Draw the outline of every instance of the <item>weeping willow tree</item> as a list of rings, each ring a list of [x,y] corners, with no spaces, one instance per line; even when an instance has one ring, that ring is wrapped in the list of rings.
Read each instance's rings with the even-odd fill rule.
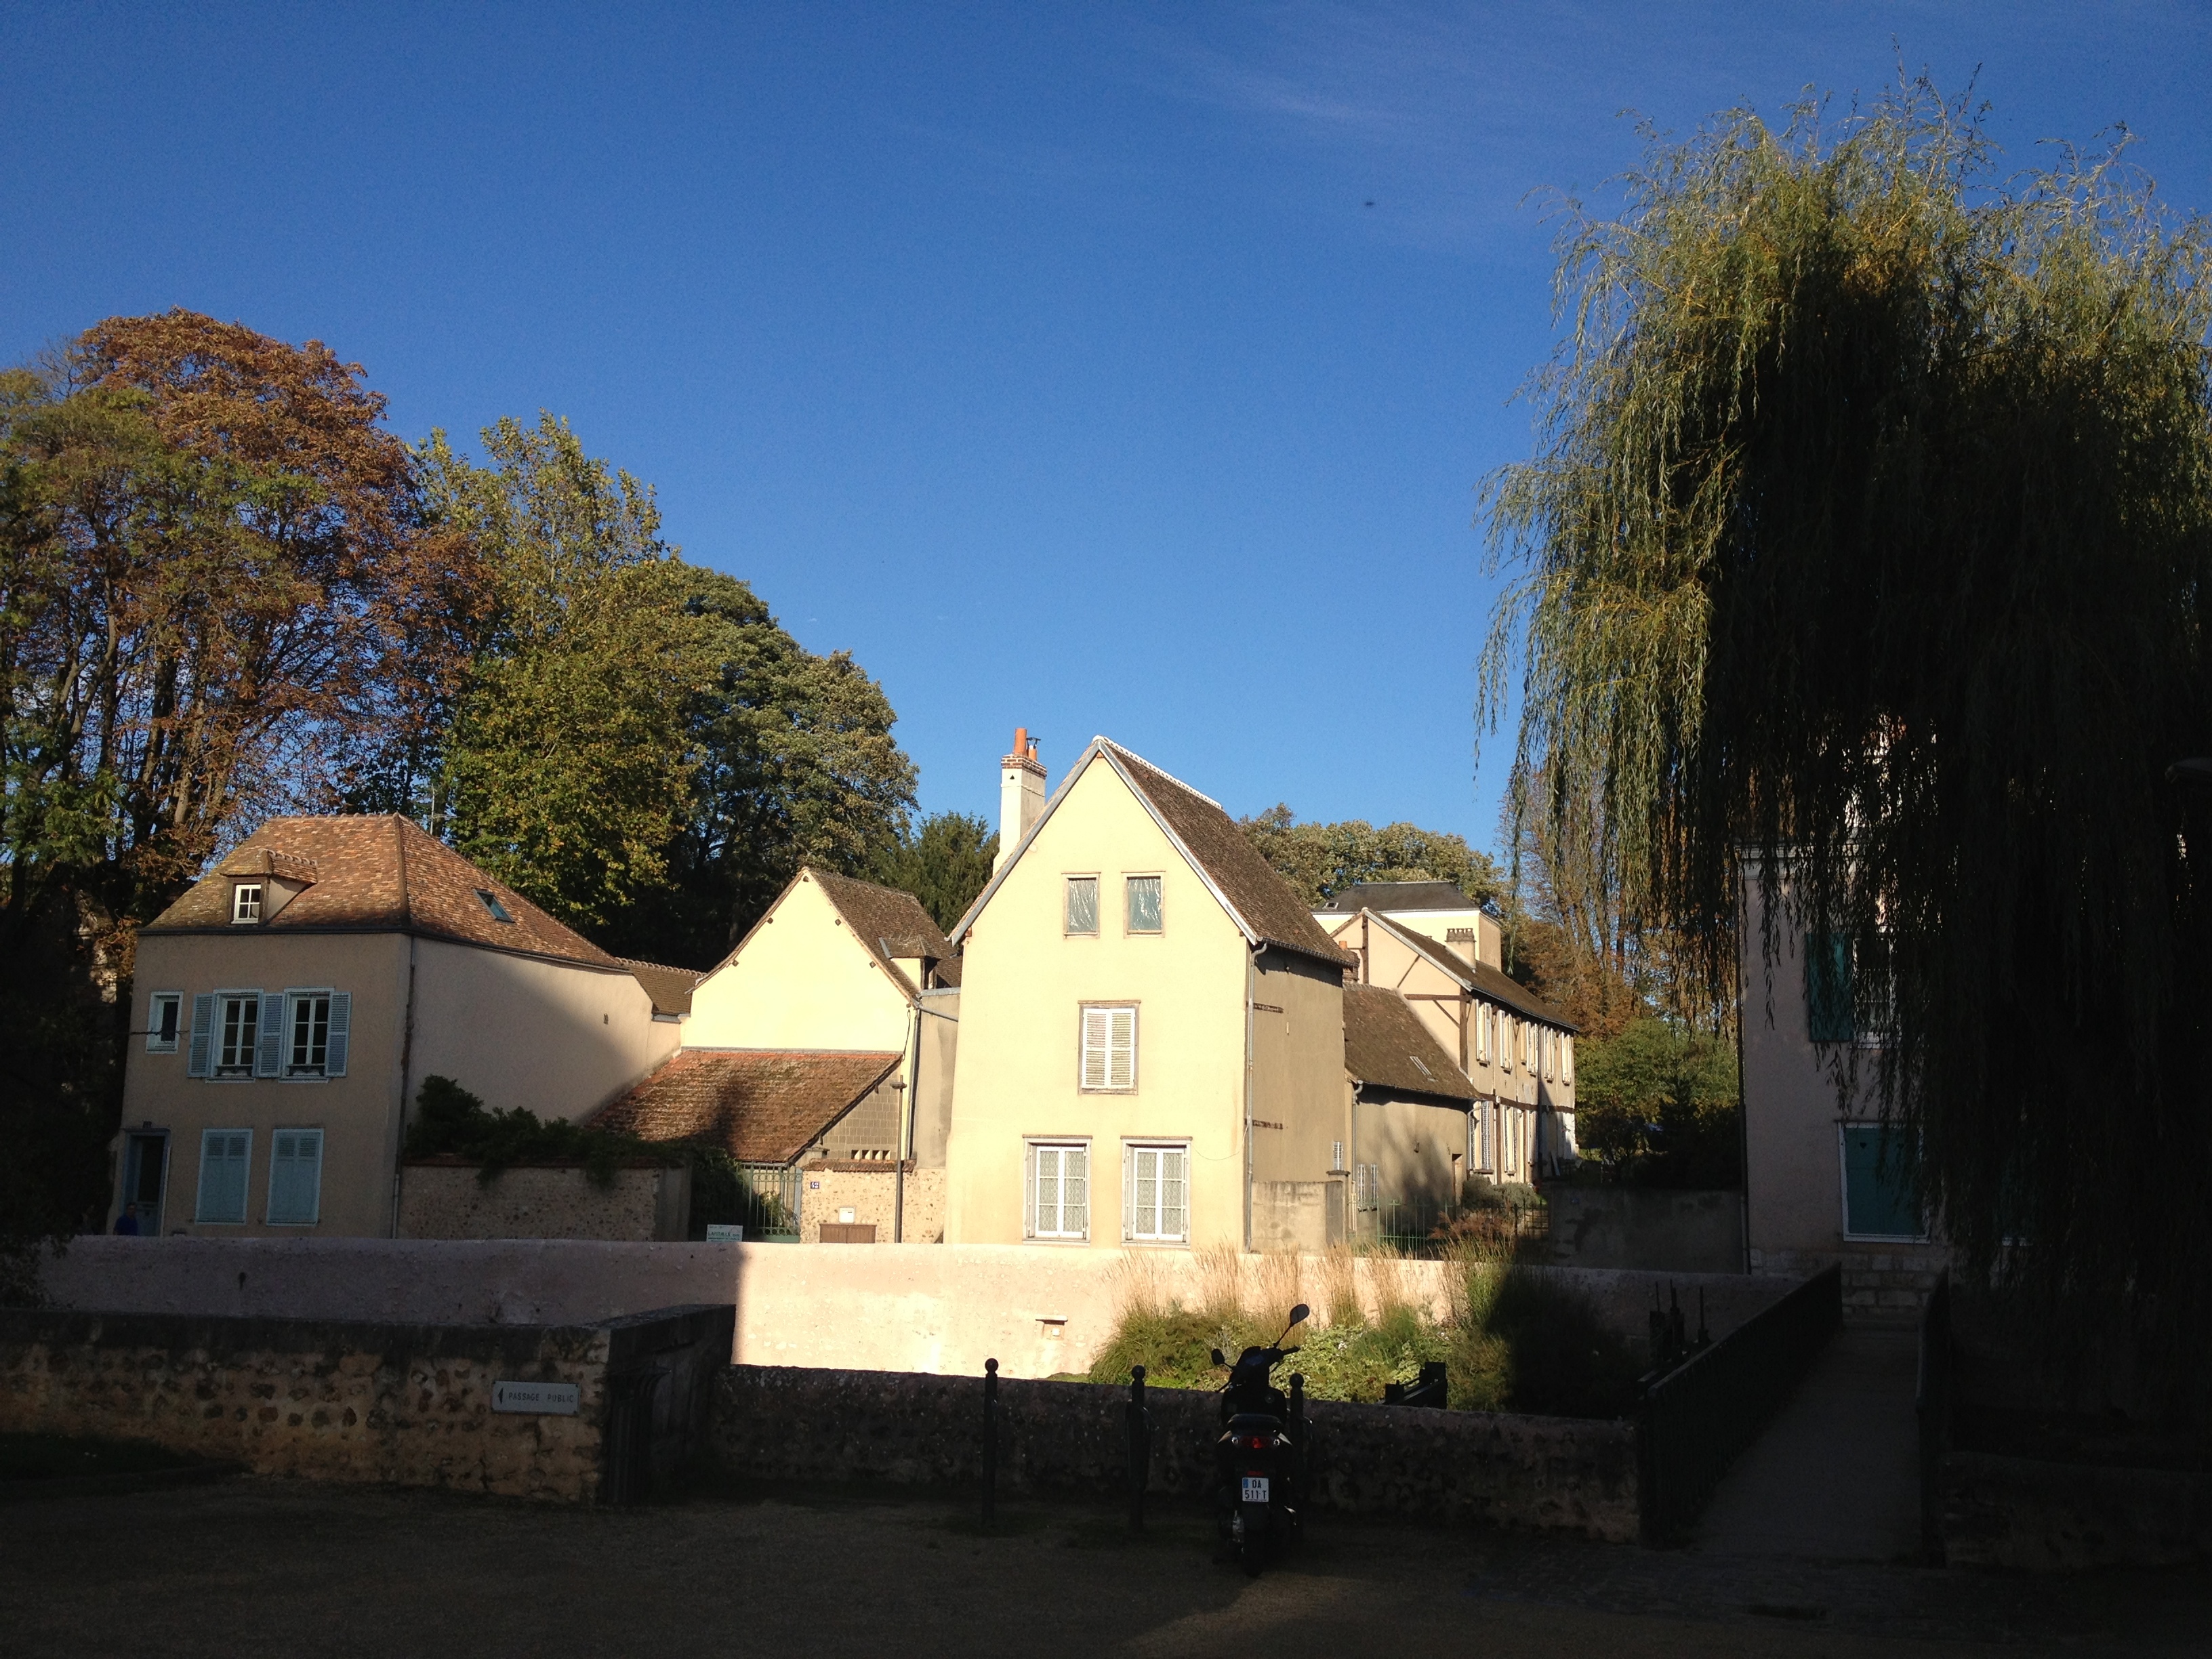
[[[2212,936],[2201,901],[2212,807],[2166,779],[2172,762],[2212,751],[2206,620],[2212,562],[2212,425],[2207,382],[2212,232],[2166,210],[2118,149],[2004,179],[1978,115],[1919,84],[1835,125],[1808,105],[1779,129],[1741,111],[1676,143],[1653,137],[1613,217],[1568,205],[1557,291],[1562,346],[1538,380],[1535,453],[1486,483],[1491,562],[1511,579],[1484,659],[1483,715],[1494,723],[1519,672],[1520,723],[1511,812],[1591,848],[1620,878],[1624,913],[1692,943],[1714,986],[1731,977],[1746,898],[1765,919],[1748,943],[1774,959],[1785,927],[1846,942],[1857,1029],[1888,1031],[1880,1049],[1834,1054],[1838,1090],[1870,1089],[1916,1157],[1923,1201],[1967,1259],[2084,1328],[2093,1312],[2116,1310],[2173,1354],[2212,1347],[2212,1099],[2207,1086]]]

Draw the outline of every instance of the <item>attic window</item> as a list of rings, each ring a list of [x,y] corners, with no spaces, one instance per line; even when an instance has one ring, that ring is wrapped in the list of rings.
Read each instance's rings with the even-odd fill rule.
[[[258,924],[262,919],[263,884],[257,883],[240,883],[234,885],[232,923],[240,925]]]
[[[515,919],[495,894],[488,890],[476,889],[476,895],[493,919],[501,923],[513,924]]]

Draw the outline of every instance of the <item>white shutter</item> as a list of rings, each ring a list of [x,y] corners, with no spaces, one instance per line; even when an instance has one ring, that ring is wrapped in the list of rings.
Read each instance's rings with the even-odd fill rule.
[[[196,1078],[207,1078],[211,1074],[216,1000],[214,994],[197,994],[193,999],[193,1009],[187,1061],[187,1076]]]
[[[319,1168],[323,1134],[319,1129],[278,1130],[272,1138],[267,1221],[281,1224],[313,1224],[319,1219]]]
[[[1037,1205],[1038,1201],[1038,1149],[1033,1146],[1025,1146],[1024,1169],[1024,1229],[1026,1236],[1033,1237],[1038,1234]]]
[[[245,1130],[204,1130],[196,1221],[236,1224],[246,1221],[246,1182],[250,1159],[251,1132]]]
[[[1081,1086],[1088,1091],[1107,1088],[1109,1010],[1086,1007],[1083,1012],[1081,1070]]]
[[[1109,1009],[1106,1087],[1117,1091],[1134,1088],[1136,1009],[1133,1008]]]
[[[1123,1176],[1122,1208],[1123,1237],[1127,1240],[1139,1236],[1144,1231],[1138,1207],[1138,1166],[1143,1150],[1124,1146],[1123,1152]]]
[[[264,992],[261,996],[253,1073],[258,1077],[276,1077],[283,1074],[285,1045],[287,1040],[285,998],[281,992]]]
[[[349,1042],[350,993],[332,992],[330,1000],[325,1077],[336,1078],[346,1075]]]
[[[1063,1176],[1060,1204],[1060,1231],[1069,1237],[1088,1237],[1088,1147],[1071,1146],[1061,1150]]]

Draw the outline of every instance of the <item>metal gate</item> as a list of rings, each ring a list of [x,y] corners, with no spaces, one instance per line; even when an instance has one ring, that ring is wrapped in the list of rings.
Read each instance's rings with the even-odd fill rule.
[[[800,1233],[802,1172],[793,1166],[740,1164],[738,1174],[745,1239],[766,1242],[797,1242]]]

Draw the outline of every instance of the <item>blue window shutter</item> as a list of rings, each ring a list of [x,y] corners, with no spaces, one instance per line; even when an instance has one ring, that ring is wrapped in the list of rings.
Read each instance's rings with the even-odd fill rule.
[[[258,1077],[280,1077],[283,1068],[284,1049],[289,1036],[285,1018],[286,999],[281,993],[264,992],[261,998],[254,1074]]]
[[[1850,945],[1847,937],[1828,933],[1808,933],[1805,942],[1806,987],[1808,1036],[1816,1043],[1851,1042],[1856,1036]]]
[[[206,1078],[210,1076],[215,1017],[215,998],[213,994],[197,994],[193,1000],[193,1010],[187,1061],[187,1076],[196,1078]]]
[[[350,993],[332,992],[330,1000],[325,1070],[325,1077],[336,1078],[346,1075],[349,1044]]]

